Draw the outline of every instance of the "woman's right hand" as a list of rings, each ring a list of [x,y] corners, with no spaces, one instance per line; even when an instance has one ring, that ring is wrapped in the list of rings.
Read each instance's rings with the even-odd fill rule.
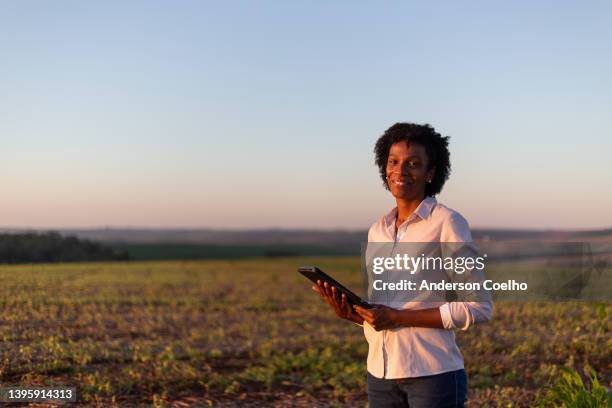
[[[354,311],[347,299],[345,294],[341,294],[335,287],[325,282],[318,280],[316,285],[312,286],[313,291],[318,292],[322,300],[329,304],[338,317],[355,322],[355,323],[362,324],[364,320],[359,314]]]

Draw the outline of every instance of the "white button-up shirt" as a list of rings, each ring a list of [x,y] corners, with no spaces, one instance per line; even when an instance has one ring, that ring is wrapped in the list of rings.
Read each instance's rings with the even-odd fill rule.
[[[455,334],[453,330],[458,328],[464,330],[473,324],[490,320],[492,313],[492,302],[441,302],[433,305],[439,308],[445,329],[417,327],[402,327],[390,330],[375,331],[366,321],[363,325],[364,333],[369,345],[367,369],[373,376],[380,378],[395,379],[426,376],[462,369],[464,365],[463,359],[455,340]],[[368,242],[473,242],[468,223],[459,213],[441,204],[433,197],[426,197],[409,218],[395,232],[395,224],[397,216],[397,207],[371,226],[368,235]],[[409,303],[404,307],[413,309],[431,308],[433,303]]]

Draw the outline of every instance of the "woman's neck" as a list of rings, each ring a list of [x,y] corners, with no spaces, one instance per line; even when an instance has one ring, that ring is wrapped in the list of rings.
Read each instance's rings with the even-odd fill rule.
[[[408,199],[396,199],[397,209],[398,209],[397,218],[397,222],[399,226],[402,223],[413,213],[423,200],[426,197],[422,196],[422,197],[415,199],[410,200]]]

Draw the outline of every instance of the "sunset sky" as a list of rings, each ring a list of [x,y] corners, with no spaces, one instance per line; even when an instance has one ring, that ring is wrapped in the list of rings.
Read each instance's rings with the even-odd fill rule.
[[[366,228],[395,204],[382,185],[374,165],[373,144],[386,128],[399,120],[430,124],[444,135],[449,135],[453,173],[438,200],[462,213],[474,227],[551,228],[612,228],[612,3],[608,2],[387,2],[272,2],[132,1],[128,2],[36,1],[5,1],[0,4],[0,133],[3,142],[0,151],[0,227],[63,227]]]

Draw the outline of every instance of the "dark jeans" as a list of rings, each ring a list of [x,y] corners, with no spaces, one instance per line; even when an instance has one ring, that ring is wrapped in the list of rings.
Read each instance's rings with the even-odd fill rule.
[[[463,408],[467,395],[467,378],[465,370],[460,370],[429,376],[401,379],[379,379],[367,372],[367,389],[369,408],[452,408]]]

